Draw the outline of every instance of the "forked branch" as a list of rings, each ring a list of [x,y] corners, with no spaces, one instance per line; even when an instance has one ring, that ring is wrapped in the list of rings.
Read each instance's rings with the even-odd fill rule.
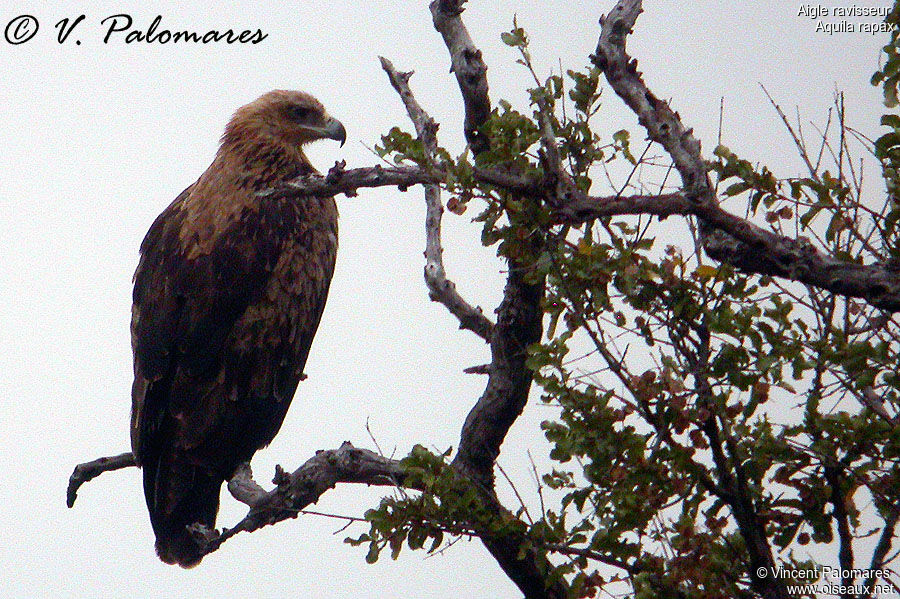
[[[471,330],[486,341],[490,341],[493,324],[483,313],[480,307],[474,307],[464,300],[457,290],[455,283],[447,278],[442,258],[441,225],[443,210],[440,194],[440,187],[436,184],[425,184],[426,217],[425,222],[426,240],[424,276],[431,300],[441,303],[459,320],[461,329]],[[382,67],[388,75],[391,84],[401,97],[424,149],[426,158],[432,167],[436,169],[435,157],[438,148],[436,136],[438,125],[421,107],[415,98],[409,86],[409,80],[412,72],[398,72],[390,61],[380,57]]]
[[[228,483],[229,492],[239,501],[251,507],[249,513],[233,527],[220,532],[196,529],[196,539],[204,544],[204,555],[213,552],[230,538],[241,532],[250,532],[267,525],[297,517],[301,511],[339,483],[352,483],[385,486],[397,486],[403,484],[405,476],[398,460],[389,459],[369,450],[357,448],[345,441],[338,449],[320,451],[292,473],[286,473],[278,467],[275,479],[276,487],[268,492],[254,481],[248,465],[242,466]],[[73,507],[80,486],[105,472],[136,466],[133,454],[129,452],[114,456],[101,458],[76,466],[70,480],[67,495],[67,506]]]

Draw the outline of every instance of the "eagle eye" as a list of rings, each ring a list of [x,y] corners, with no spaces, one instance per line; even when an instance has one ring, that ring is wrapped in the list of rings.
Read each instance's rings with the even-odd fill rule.
[[[291,118],[297,121],[306,121],[313,111],[311,108],[303,106],[293,106],[290,111]]]

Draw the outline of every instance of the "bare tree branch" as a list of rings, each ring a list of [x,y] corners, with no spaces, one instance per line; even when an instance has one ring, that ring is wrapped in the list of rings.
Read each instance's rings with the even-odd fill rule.
[[[483,499],[496,513],[514,517],[497,501],[494,485],[494,464],[505,436],[526,405],[533,376],[532,371],[526,366],[527,348],[540,340],[542,332],[540,303],[544,293],[544,280],[533,283],[526,281],[527,274],[521,266],[511,264],[491,343],[491,362],[488,368],[488,381],[484,393],[469,413],[463,426],[459,448],[452,465],[477,482]],[[520,535],[509,535],[501,537],[483,537],[482,541],[504,571],[528,599],[567,597],[564,582],[548,578],[549,563],[545,554],[532,547],[522,549],[526,538]]]
[[[346,441],[338,449],[320,451],[291,474],[284,473],[279,467],[276,474],[276,488],[267,492],[254,481],[248,464],[242,465],[228,483],[228,490],[237,500],[251,507],[247,516],[231,529],[223,529],[222,533],[197,528],[197,538],[205,543],[204,554],[213,552],[230,538],[240,532],[247,532],[297,516],[303,508],[316,501],[327,491],[339,483],[360,483],[370,485],[397,486],[404,482],[405,476],[399,461],[383,457],[369,450],[356,448]],[[67,492],[67,505],[72,508],[79,486],[105,472],[136,466],[133,454],[129,452],[114,456],[104,457],[78,465],[71,476]]]
[[[676,168],[681,175],[685,192],[695,203],[715,203],[715,194],[707,175],[705,163],[700,153],[700,142],[692,136],[692,131],[684,128],[678,115],[671,110],[666,102],[659,99],[648,89],[637,69],[637,62],[629,57],[625,50],[626,37],[631,31],[642,9],[640,0],[620,0],[608,15],[601,19],[601,32],[595,53],[590,59],[605,75],[611,87],[638,117],[640,124],[646,129],[651,140],[661,144],[673,159]]]
[[[596,52],[592,57],[594,64],[603,71],[612,88],[635,113],[651,140],[661,144],[669,154],[681,176],[686,197],[693,206],[690,212],[701,220],[701,232],[704,249],[714,259],[727,262],[744,271],[783,277],[801,282],[842,295],[862,298],[875,306],[891,312],[900,311],[900,274],[889,269],[884,265],[862,265],[844,262],[821,254],[806,240],[788,238],[763,229],[720,208],[701,153],[700,143],[682,123],[678,114],[649,90],[637,69],[637,62],[629,57],[625,50],[625,40],[641,10],[641,2],[637,0],[621,0],[603,21]]]
[[[342,193],[350,197],[356,196],[358,188],[368,188],[388,186],[397,187],[401,192],[414,185],[440,182],[440,175],[429,172],[417,166],[386,167],[379,165],[363,168],[344,170],[345,165],[344,161],[338,161],[326,175],[313,174],[300,177],[281,186],[259,192],[261,197],[288,197],[313,195],[323,197],[333,196]]]
[[[430,299],[441,303],[459,320],[461,329],[471,330],[486,341],[490,340],[493,324],[483,313],[480,307],[473,307],[464,300],[457,290],[454,282],[447,278],[442,258],[441,223],[443,208],[440,197],[440,187],[436,184],[425,184],[426,213],[426,242],[424,275]],[[398,72],[390,61],[380,57],[382,67],[388,75],[392,85],[399,94],[416,129],[418,137],[424,148],[426,157],[433,166],[437,149],[436,132],[439,126],[420,106],[413,95],[408,84],[411,72]]]
[[[383,69],[387,74],[392,86],[399,95],[416,130],[418,138],[423,144],[426,158],[433,166],[438,147],[436,135],[438,128],[438,124],[424,110],[415,98],[409,86],[409,80],[414,72],[399,72],[389,60],[383,57],[379,57]]]
[[[301,511],[339,483],[360,483],[368,485],[395,486],[402,484],[406,477],[399,461],[383,457],[369,450],[356,448],[346,441],[338,449],[319,451],[290,475],[279,469],[275,477],[276,488],[266,493],[260,493],[261,487],[252,481],[250,469],[240,468],[228,486],[229,490],[239,500],[252,506],[249,512],[234,528],[225,529],[219,534],[211,534],[202,539],[206,544],[203,550],[204,554],[213,552],[229,539],[241,532],[251,532],[270,524],[297,517]]]
[[[136,466],[136,462],[133,453],[127,452],[115,456],[103,457],[76,466],[69,480],[67,491],[67,505],[70,509],[73,507],[77,497],[77,492],[81,485],[95,478],[105,472]]]
[[[872,557],[869,567],[870,572],[884,569],[886,563],[885,559],[891,548],[893,540],[896,535],[898,522],[900,522],[900,506],[894,506],[885,519],[885,523]],[[876,577],[872,576],[865,581],[865,586],[872,588],[876,581]]]
[[[489,116],[491,108],[486,77],[487,67],[482,59],[481,51],[475,47],[460,16],[466,0],[434,0],[430,5],[434,27],[442,36],[450,54],[451,62],[451,70],[455,75],[462,94],[465,110],[464,133],[469,144],[476,155],[488,148],[488,138],[479,130]]]
[[[843,296],[860,298],[874,306],[891,313],[900,311],[900,271],[894,270],[887,264],[873,264],[865,265],[842,261],[834,257],[818,252],[810,242],[802,238],[794,240],[765,230],[723,210],[716,205],[698,206],[694,213],[705,223],[720,231],[707,232],[703,246],[712,259],[726,262],[745,272],[773,275],[797,281]]]

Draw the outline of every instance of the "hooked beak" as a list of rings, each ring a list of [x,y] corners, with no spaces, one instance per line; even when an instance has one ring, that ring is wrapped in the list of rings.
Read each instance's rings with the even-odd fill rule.
[[[322,131],[323,137],[326,138],[335,140],[340,142],[340,146],[343,146],[346,140],[346,131],[342,123],[338,120],[330,117]]]

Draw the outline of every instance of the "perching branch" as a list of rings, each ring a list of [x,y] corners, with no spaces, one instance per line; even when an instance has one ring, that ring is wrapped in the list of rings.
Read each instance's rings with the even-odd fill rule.
[[[250,511],[241,521],[231,528],[205,538],[204,555],[213,552],[230,538],[241,532],[251,532],[270,524],[297,517],[301,511],[339,483],[359,483],[368,485],[397,486],[403,483],[405,476],[399,461],[383,457],[369,450],[357,448],[345,441],[338,449],[319,451],[290,475],[278,469],[275,479],[276,488],[266,493],[253,480],[249,467],[240,469],[228,485],[229,491],[239,500],[251,506]]]
[[[82,485],[87,482],[106,472],[136,466],[136,462],[133,453],[127,452],[115,456],[103,457],[76,466],[69,480],[67,491],[67,507],[72,508],[77,497],[77,492]]]
[[[197,540],[205,543],[203,554],[212,553],[230,538],[241,532],[250,532],[267,525],[295,517],[305,508],[339,483],[359,483],[368,485],[397,486],[404,482],[405,476],[399,461],[383,457],[369,450],[356,448],[346,441],[337,449],[320,451],[292,473],[286,474],[279,468],[276,474],[276,488],[267,492],[252,479],[252,473],[248,465],[241,466],[228,483],[228,490],[237,500],[251,507],[247,516],[231,529],[224,529],[220,532],[197,529]],[[129,452],[110,457],[104,457],[76,466],[70,480],[67,495],[67,506],[73,507],[78,487],[105,472],[136,466],[133,454]]]
[[[440,187],[436,184],[425,184],[426,213],[426,242],[424,275],[430,299],[441,303],[459,320],[461,329],[471,330],[486,341],[490,341],[493,324],[483,313],[480,307],[474,307],[467,303],[458,292],[454,283],[447,278],[442,258],[441,223],[443,208],[440,197]],[[380,57],[382,67],[388,75],[392,85],[399,94],[416,129],[419,140],[422,142],[427,160],[433,165],[437,148],[436,132],[439,126],[420,106],[410,90],[409,79],[412,73],[398,72],[390,61]]]
[[[357,196],[357,189],[390,186],[403,191],[412,186],[420,184],[438,183],[441,179],[439,175],[414,166],[385,167],[380,165],[370,167],[345,170],[345,162],[339,161],[330,169],[326,175],[314,174],[302,176],[279,187],[258,192],[261,197],[276,197],[313,196],[326,197],[342,194],[352,197]]]

